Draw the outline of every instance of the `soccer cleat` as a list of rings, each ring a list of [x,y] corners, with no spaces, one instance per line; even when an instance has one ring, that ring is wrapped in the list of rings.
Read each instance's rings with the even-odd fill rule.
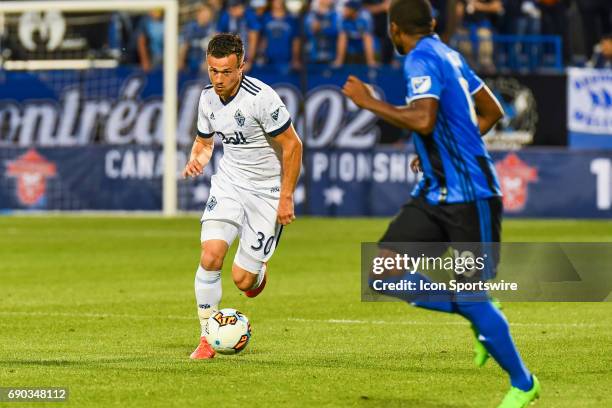
[[[474,364],[478,367],[482,367],[488,360],[490,356],[487,350],[483,344],[480,340],[480,336],[475,327],[472,324],[471,328],[474,334],[474,343],[473,347],[474,355]]]
[[[539,382],[535,375],[532,375],[533,382],[533,386],[530,390],[526,391],[521,390],[515,387],[511,387],[510,391],[508,392],[498,408],[522,408],[526,407],[531,403],[538,399],[541,391],[541,387]]]
[[[475,326],[471,325],[472,330],[474,335],[474,344],[473,348],[474,352],[474,364],[478,367],[482,367],[488,360],[490,356],[487,350],[481,341],[480,336]],[[498,310],[502,309],[501,303],[497,300],[491,300],[493,304]]]
[[[190,356],[191,359],[196,360],[212,359],[216,354],[213,348],[209,344],[204,336],[200,337],[200,342],[198,346],[192,353]]]
[[[267,279],[267,262],[264,266],[263,270],[260,272],[264,274],[264,276],[259,286],[253,289],[245,291],[245,296],[250,297],[248,298],[253,298],[259,295],[264,289],[266,285]]]

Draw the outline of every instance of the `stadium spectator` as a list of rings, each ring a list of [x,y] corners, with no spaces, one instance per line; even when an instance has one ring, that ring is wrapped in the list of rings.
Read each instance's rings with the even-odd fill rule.
[[[593,54],[591,59],[587,65],[593,68],[601,68],[612,69],[612,32],[603,36],[598,45],[595,46]]]
[[[263,18],[264,14],[268,11],[268,0],[250,0],[250,7],[260,22],[260,23],[263,22]]]
[[[220,32],[239,34],[243,40],[246,54],[245,65],[244,69],[246,73],[251,69],[257,55],[259,34],[261,27],[257,17],[253,9],[246,7],[245,0],[228,0],[226,9],[221,14],[218,21],[217,30]]]
[[[392,62],[394,58],[394,48],[387,34],[388,30],[388,11],[391,1],[389,0],[363,0],[364,6],[372,16],[373,24],[373,34],[377,42],[380,56],[380,61],[385,64],[388,64]]]
[[[137,36],[135,31],[138,26],[138,17],[126,12],[116,12],[111,15],[108,30],[108,44],[111,56],[114,58],[119,59],[122,63],[135,64],[138,62],[137,48]]]
[[[583,34],[585,45],[585,49],[587,53],[587,58],[591,57],[594,47],[603,34],[612,33],[612,0],[577,0],[577,3],[581,18],[583,27]]]
[[[267,64],[274,65],[282,71],[286,71],[290,67],[297,69],[301,68],[299,28],[299,22],[295,17],[289,14],[286,8],[284,0],[271,0],[270,5],[270,10],[265,13],[262,19],[262,35],[265,43],[264,50],[264,54]]]
[[[191,71],[205,70],[205,52],[209,41],[215,33],[215,27],[213,21],[214,16],[212,8],[206,2],[202,2],[197,6],[195,19],[190,21],[185,24],[181,32],[180,39],[179,62],[179,70],[187,69]]]
[[[541,11],[537,0],[504,0],[504,11],[503,22],[500,29],[503,33],[517,35],[536,35],[540,34],[541,28]]]
[[[149,11],[149,14],[141,19],[139,26],[137,45],[139,59],[142,69],[146,72],[161,65],[163,60],[163,48],[164,32],[163,11],[159,9]]]
[[[504,11],[502,0],[464,0],[460,5],[458,11],[463,22],[463,27],[460,32],[464,39],[467,35],[468,41],[462,40],[459,43],[459,48],[464,55],[474,64],[478,66],[484,71],[490,72],[495,70],[493,59],[493,42],[492,38],[494,26],[498,18]]]
[[[333,64],[336,67],[340,67],[346,62],[353,64],[361,64],[365,63],[372,68],[377,65],[375,56],[372,18],[368,11],[362,8],[362,4],[360,0],[349,0],[344,4],[343,15],[341,22],[341,29],[338,37],[337,54]]]
[[[436,20],[435,32],[438,34],[445,43],[449,43],[452,37],[456,33],[459,23],[457,9],[459,6],[460,0],[431,0],[430,2],[432,6],[432,11]]]
[[[335,59],[338,34],[340,29],[340,15],[334,10],[334,0],[320,0],[313,4],[311,10],[307,15],[305,21],[305,29],[308,42],[308,48],[311,62],[320,63],[330,63]]]
[[[562,37],[562,41],[564,60],[569,61],[569,46],[567,26],[568,22],[566,14],[566,5],[564,0],[538,0],[541,13],[541,34],[546,35],[554,35]]]

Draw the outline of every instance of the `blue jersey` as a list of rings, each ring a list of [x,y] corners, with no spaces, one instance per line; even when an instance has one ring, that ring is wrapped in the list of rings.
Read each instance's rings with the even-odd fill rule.
[[[206,57],[206,51],[205,51],[209,41],[215,33],[215,28],[212,23],[204,26],[199,25],[197,21],[193,20],[185,24],[180,36],[180,44],[186,44],[188,48],[186,59],[186,64],[190,70],[196,71],[199,70]]]
[[[260,31],[261,28],[259,19],[256,14],[251,8],[246,8],[244,15],[240,18],[235,18],[231,16],[227,10],[223,11],[220,16],[217,23],[217,31],[223,33],[231,33],[239,35],[242,39],[245,51],[248,53],[248,35],[250,31]]]
[[[292,56],[292,47],[294,39],[299,35],[299,24],[296,18],[288,14],[281,18],[276,18],[269,12],[264,14],[262,21],[262,32],[267,41],[267,46],[265,52],[268,63],[290,63]]]
[[[429,135],[413,134],[414,144],[422,166],[424,176],[413,191],[412,196],[422,196],[431,204],[454,203],[463,203],[502,195],[493,163],[481,138],[472,96],[484,86],[483,82],[470,68],[460,54],[448,47],[435,34],[422,38],[406,58],[404,67],[408,90],[407,103],[422,98],[434,98],[438,100],[438,111],[433,132]]]
[[[336,56],[336,44],[341,22],[340,17],[334,10],[324,13],[319,13],[311,10],[307,15],[305,22],[306,32],[308,39],[308,44],[310,52],[310,60],[313,62],[331,62]],[[313,31],[313,23],[318,22],[320,27],[318,31]]]
[[[355,19],[343,19],[341,25],[342,31],[346,33],[348,42],[347,45],[347,54],[351,55],[360,54],[364,53],[363,35],[367,34],[372,34],[373,30],[373,25],[371,15],[367,10],[361,10]]]

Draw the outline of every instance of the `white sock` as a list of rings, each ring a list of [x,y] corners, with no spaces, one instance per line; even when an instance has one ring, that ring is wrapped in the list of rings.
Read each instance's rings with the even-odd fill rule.
[[[203,336],[207,323],[208,319],[218,308],[222,296],[221,271],[206,271],[200,264],[196,272],[195,283],[195,292],[198,309],[198,314]]]
[[[265,276],[266,271],[267,267],[266,264],[263,264],[262,268],[259,274],[255,283],[250,289],[251,290],[253,290],[259,287],[260,287],[261,283],[262,283]]]

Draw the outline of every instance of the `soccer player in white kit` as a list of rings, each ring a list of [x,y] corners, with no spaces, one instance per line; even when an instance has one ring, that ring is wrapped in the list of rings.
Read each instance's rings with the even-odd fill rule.
[[[213,136],[219,137],[224,145],[224,153],[216,174],[212,177],[210,194],[202,217],[201,256],[195,279],[195,291],[202,332],[199,345],[191,355],[191,359],[211,359],[216,354],[204,337],[204,331],[208,318],[218,309],[222,294],[221,271],[225,256],[235,238],[239,236],[239,247],[233,262],[232,275],[235,285],[249,297],[256,297],[265,287],[267,263],[276,248],[283,226],[295,220],[293,196],[301,167],[302,144],[292,124],[289,113],[278,95],[271,87],[256,79],[244,75],[244,46],[239,36],[231,34],[218,34],[209,43],[207,53],[208,74],[212,83],[202,91],[199,104],[196,139],[192,148],[190,158],[183,172],[184,177],[195,177],[202,174],[212,155],[214,145]]]

